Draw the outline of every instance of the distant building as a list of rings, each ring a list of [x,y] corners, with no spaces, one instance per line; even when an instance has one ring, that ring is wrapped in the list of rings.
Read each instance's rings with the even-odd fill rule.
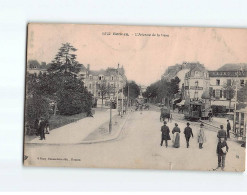
[[[231,108],[229,108],[229,96],[228,91],[224,89],[224,86],[229,85],[233,85],[234,89],[237,86],[239,88],[247,83],[247,71],[209,71],[210,85],[210,86],[212,93],[212,98],[213,100],[211,104],[213,105],[220,106],[224,106],[228,109],[234,109],[234,103],[236,100],[236,93],[235,96],[231,101],[234,102],[231,104]]]
[[[208,91],[209,90],[209,86],[210,84],[208,71],[205,69],[203,65],[197,62],[198,63],[193,63],[193,68],[191,69],[186,73],[185,74],[183,89],[184,91],[184,95],[185,99],[195,100],[199,100],[202,99],[202,95],[204,91]]]
[[[90,93],[92,93],[94,97],[100,99],[103,91],[102,90],[101,85],[105,85],[107,89],[106,88],[107,92],[104,96],[105,96],[104,99],[107,100],[112,99],[116,99],[117,92],[121,90],[126,84],[127,79],[124,73],[124,69],[123,67],[119,68],[119,75],[118,73],[118,69],[116,68],[107,68],[106,70],[100,69],[102,70],[90,70],[89,64],[86,70],[86,71],[82,71],[83,76],[84,78],[84,73],[86,72],[85,79],[83,79],[85,85]],[[121,98],[120,94],[118,98]]]

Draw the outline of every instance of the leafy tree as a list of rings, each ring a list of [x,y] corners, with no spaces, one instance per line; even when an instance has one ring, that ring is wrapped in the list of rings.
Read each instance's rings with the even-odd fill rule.
[[[162,79],[154,83],[147,87],[146,93],[143,95],[146,97],[157,103],[158,102],[163,102],[167,105],[170,106],[170,102],[174,95],[179,92],[179,85],[180,79],[177,77],[174,78],[169,81],[165,79]]]
[[[36,60],[28,60],[28,67],[32,69],[35,68],[39,68],[41,66],[39,62]]]
[[[66,44],[62,44],[62,46],[59,50],[51,64],[49,69],[47,71],[55,73],[53,72],[71,73],[69,74],[78,73],[80,70],[81,64],[78,63],[78,61],[76,61],[76,54],[73,53],[78,50],[69,43],[64,43]]]
[[[78,114],[76,113],[85,112],[90,113],[92,105],[92,96],[87,90],[84,86],[83,82],[77,78],[77,74],[76,74],[79,70],[80,64],[76,60],[76,55],[72,53],[77,50],[67,42],[66,44],[62,44],[62,46],[59,51],[49,68],[47,73],[42,73],[30,75],[27,76],[27,93],[30,98],[37,96],[52,101],[56,101],[60,114],[67,115]]]
[[[127,82],[123,90],[125,96],[128,97],[129,94],[129,99],[131,102],[135,99],[140,95],[140,87],[134,82],[136,81],[129,81],[131,82]]]
[[[226,92],[226,97],[228,101],[229,99],[229,109],[231,108],[231,104],[232,100],[233,99],[235,95],[235,90],[236,84],[233,80],[232,82],[228,82],[224,84],[223,88]]]
[[[109,85],[109,83],[107,84],[105,80],[103,81],[99,84],[98,85],[98,90],[100,93],[101,98],[102,102],[102,106],[103,106],[103,102],[104,98],[108,95],[109,97],[110,93],[115,89]]]
[[[245,108],[247,104],[247,84],[245,84],[245,85],[241,87],[238,91],[237,95],[238,105],[239,103],[238,107],[241,108]]]

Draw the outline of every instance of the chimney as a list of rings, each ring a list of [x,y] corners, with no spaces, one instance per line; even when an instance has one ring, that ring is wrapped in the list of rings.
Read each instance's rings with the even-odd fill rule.
[[[89,72],[90,68],[90,64],[87,64],[87,69]]]

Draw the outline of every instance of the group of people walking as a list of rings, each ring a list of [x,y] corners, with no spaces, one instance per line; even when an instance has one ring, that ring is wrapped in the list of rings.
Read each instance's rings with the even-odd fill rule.
[[[229,148],[227,144],[227,138],[230,138],[230,132],[231,128],[229,120],[227,120],[227,131],[224,130],[224,126],[220,124],[220,129],[217,134],[217,137],[218,141],[216,149],[216,153],[218,157],[218,167],[215,169],[221,168],[223,171],[225,167],[225,162],[227,151],[228,153]],[[166,121],[164,121],[164,125],[161,128],[162,135],[161,136],[161,141],[160,145],[163,146],[163,141],[165,141],[165,146],[168,147],[168,140],[171,140],[170,134],[170,130],[168,126]],[[176,122],[175,126],[172,131],[173,137],[173,147],[175,148],[179,148],[180,146],[180,135],[181,131]],[[203,145],[206,141],[206,136],[204,130],[204,124],[202,123],[201,122],[199,131],[197,137],[197,141],[199,145],[199,149],[203,149]],[[184,130],[184,134],[187,148],[189,148],[189,144],[191,136],[193,139],[194,135],[192,129],[190,126],[190,123],[187,123],[187,125]]]
[[[48,120],[45,120],[44,117],[40,117],[40,118],[35,120],[35,126],[34,124],[36,131],[36,135],[39,136],[40,136],[40,140],[45,140],[45,134],[49,134],[50,132],[49,124]]]
[[[161,128],[162,135],[161,137],[161,141],[160,145],[162,146],[163,144],[164,139],[166,147],[168,147],[168,140],[171,140],[170,134],[170,130],[168,126],[166,121],[164,121],[164,125]],[[175,125],[175,126],[172,131],[173,137],[173,147],[175,148],[179,148],[180,146],[180,135],[181,131],[176,122]],[[200,127],[200,129],[197,137],[198,137],[199,148],[202,149],[203,143],[207,142],[206,141],[206,138],[203,127],[204,126],[201,122]],[[189,148],[189,142],[191,137],[194,137],[192,130],[191,126],[190,128],[190,123],[187,123],[187,127],[185,128],[183,133],[184,133],[186,141],[187,148]]]

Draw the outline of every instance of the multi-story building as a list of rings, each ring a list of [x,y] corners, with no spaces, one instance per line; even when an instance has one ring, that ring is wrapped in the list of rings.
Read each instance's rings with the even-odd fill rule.
[[[103,94],[104,100],[107,100],[112,99],[110,100],[116,99],[117,93],[117,92],[121,92],[121,89],[126,85],[127,79],[124,73],[124,69],[123,67],[119,68],[108,68],[105,70],[100,70],[96,71],[94,70],[90,70],[90,66],[88,64],[86,71],[82,72],[84,78],[83,81],[89,92],[91,92],[95,98],[100,99],[102,98],[102,92]],[[120,94],[118,97],[122,97]]]
[[[209,71],[210,85],[210,86],[212,93],[212,97],[210,97],[214,100],[210,103],[213,105],[220,106],[224,106],[227,108],[225,109],[233,110],[235,105],[236,99],[236,92],[232,99],[230,99],[229,92],[229,90],[227,90],[226,86],[230,86],[231,87],[236,91],[236,86],[238,90],[241,86],[244,86],[247,82],[247,71]]]
[[[184,97],[187,99],[194,100],[198,100],[202,99],[202,95],[204,91],[208,91],[209,90],[209,86],[210,84],[208,71],[205,69],[203,65],[199,63],[195,63],[194,67],[189,70],[185,75],[184,80]]]

